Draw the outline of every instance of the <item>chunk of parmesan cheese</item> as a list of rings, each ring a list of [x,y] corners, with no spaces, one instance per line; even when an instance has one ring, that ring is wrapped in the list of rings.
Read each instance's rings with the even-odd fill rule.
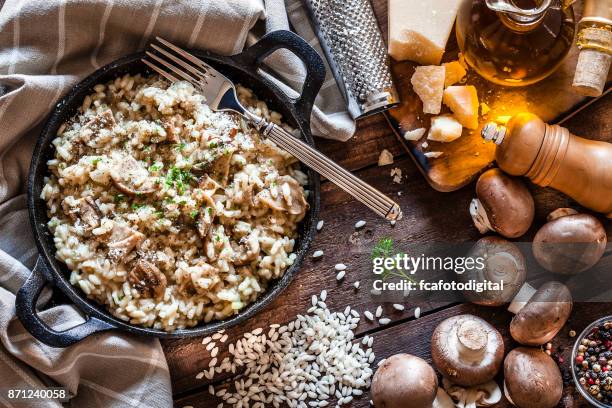
[[[442,99],[444,90],[445,72],[445,66],[420,66],[416,68],[411,80],[411,83],[415,92],[419,97],[423,103],[423,112],[431,114],[439,114],[441,109]]]
[[[428,136],[428,140],[443,142],[450,142],[455,140],[462,135],[462,126],[457,120],[450,115],[443,115],[432,118],[431,125]]]
[[[445,71],[445,88],[455,84],[460,81],[466,76],[467,72],[463,65],[458,61],[451,61],[453,62],[444,63]]]
[[[478,119],[479,103],[476,88],[470,85],[468,86],[451,86],[444,90],[443,99],[444,104],[448,106],[453,113],[453,116],[465,127],[469,129],[477,129],[478,125]]]
[[[405,140],[410,141],[416,141],[422,138],[426,131],[426,129],[424,128],[419,128],[408,131],[407,131],[403,134]]]
[[[457,0],[388,0],[389,28],[389,53],[395,60],[411,60],[423,65],[436,65],[440,63],[461,2]]]

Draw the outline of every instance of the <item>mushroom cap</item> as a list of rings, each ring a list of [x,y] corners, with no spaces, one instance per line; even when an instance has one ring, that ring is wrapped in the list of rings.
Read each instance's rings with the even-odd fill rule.
[[[524,345],[535,346],[541,345],[546,343],[556,336],[568,319],[572,309],[572,297],[568,288],[563,283],[553,281],[548,282],[541,286],[528,302],[518,312],[513,318],[510,324],[510,332],[512,337],[519,343]]]
[[[435,371],[424,359],[408,354],[396,354],[386,359],[377,370],[372,380],[371,391],[372,400],[376,407],[387,408],[430,408],[435,400],[438,389],[438,381]]]
[[[600,221],[592,215],[586,214],[574,214],[559,217],[545,224],[535,235],[532,246],[534,256],[538,263],[548,271],[564,274],[577,274],[593,267],[601,258],[606,250],[607,240],[606,232]]]
[[[520,179],[508,176],[499,169],[495,168],[482,173],[476,185],[476,194],[486,214],[491,227],[502,236],[509,238],[515,238],[525,234],[532,224],[535,212],[535,205],[532,195]]]
[[[489,236],[479,239],[466,256],[473,259],[484,258],[485,268],[475,267],[458,276],[460,281],[466,282],[470,280],[482,281],[486,280],[496,283],[504,283],[504,291],[487,290],[479,293],[472,291],[467,291],[463,294],[471,303],[487,306],[500,306],[510,302],[518,292],[525,281],[526,276],[525,259],[522,253],[515,244],[500,237],[494,236]]]
[[[504,386],[506,394],[514,405],[520,408],[551,408],[557,405],[562,395],[563,385],[561,374],[557,365],[551,357],[539,349],[533,348],[519,347],[508,354],[504,362]]]
[[[503,360],[504,350],[504,345],[502,336],[494,327],[484,320],[476,316],[467,314],[450,317],[439,324],[433,334],[431,344],[431,353],[434,364],[444,377],[457,384],[467,386],[482,384],[492,379],[500,369]]]

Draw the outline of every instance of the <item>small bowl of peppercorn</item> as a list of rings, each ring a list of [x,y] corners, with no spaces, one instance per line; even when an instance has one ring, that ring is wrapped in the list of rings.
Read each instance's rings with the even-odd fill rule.
[[[584,398],[592,405],[599,408],[607,408],[612,407],[612,316],[608,316],[591,323],[580,335],[573,348],[572,355],[572,374],[576,387]]]

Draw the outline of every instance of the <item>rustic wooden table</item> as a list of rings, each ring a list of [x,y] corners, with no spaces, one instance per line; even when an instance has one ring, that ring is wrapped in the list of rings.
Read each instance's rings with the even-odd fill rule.
[[[311,296],[327,288],[328,294],[327,306],[332,310],[342,310],[348,305],[360,312],[375,309],[378,305],[371,302],[366,288],[356,293],[351,284],[356,280],[365,280],[371,273],[371,262],[368,251],[381,237],[391,237],[397,240],[423,242],[463,242],[478,239],[479,235],[473,226],[467,210],[469,202],[473,195],[473,184],[453,193],[439,193],[431,188],[404,152],[388,127],[381,115],[360,121],[356,137],[345,143],[318,140],[318,147],[327,154],[385,193],[397,199],[404,211],[404,217],[393,228],[329,182],[322,183],[322,206],[321,217],[326,223],[312,244],[311,251],[322,249],[326,255],[318,262],[308,258],[292,284],[265,310],[243,325],[229,330],[229,342],[237,339],[244,332],[273,323],[287,323],[308,308]],[[378,360],[399,352],[411,353],[431,361],[429,343],[434,328],[443,319],[456,314],[469,313],[481,316],[496,326],[504,334],[506,350],[511,350],[516,345],[509,336],[508,327],[511,316],[504,308],[488,308],[465,304],[433,304],[425,302],[419,304],[406,304],[406,312],[395,312],[390,304],[383,304],[385,315],[393,319],[388,326],[380,326],[363,319],[356,330],[357,338],[367,334],[374,337],[374,350]],[[209,384],[220,384],[232,378],[218,376],[211,381],[195,378],[196,374],[208,366],[209,354],[201,343],[201,338],[162,342],[172,375],[176,406],[215,407],[219,401],[209,395],[207,388]],[[588,137],[611,131],[612,96],[607,96],[571,119],[566,124],[574,133]],[[570,329],[580,332],[589,322],[604,315],[612,314],[612,304],[606,303],[576,304],[570,320],[553,342],[555,349],[560,348],[565,361],[562,369],[567,370],[567,362],[573,340],[567,335]],[[537,213],[536,225],[540,225],[548,212],[570,201],[554,191],[531,186],[536,199]],[[568,383],[562,402],[561,407],[578,407],[587,406]],[[396,156],[393,166],[377,167],[378,154],[384,147]],[[348,265],[347,277],[339,284],[335,278],[334,264],[342,262]],[[401,184],[393,183],[389,174],[392,167],[402,168],[403,180]],[[368,225],[357,234],[357,239],[348,240],[354,232],[354,223],[360,219],[366,220]],[[367,393],[353,403],[351,407],[368,407],[369,397]],[[415,320],[413,312],[416,307],[421,307],[421,317]],[[612,238],[612,223],[604,221]],[[220,360],[227,355],[227,350],[220,350]],[[499,407],[510,406],[505,400]]]
[[[369,252],[374,244],[384,236],[405,242],[464,242],[478,240],[479,234],[473,226],[467,209],[473,194],[473,184],[451,193],[436,192],[430,187],[394,136],[382,114],[359,121],[356,137],[345,143],[317,140],[318,148],[350,170],[399,202],[405,217],[392,227],[329,182],[322,182],[320,218],[325,221],[324,227],[313,242],[310,252],[320,249],[327,255],[315,262],[309,256],[293,283],[269,307],[243,325],[230,330],[228,343],[236,340],[245,332],[274,323],[287,323],[309,308],[311,296],[326,289],[328,293],[327,305],[332,310],[342,310],[348,305],[360,312],[377,309],[378,304],[372,302],[366,288],[356,292],[352,285],[355,280],[365,280],[372,270]],[[389,325],[381,326],[363,319],[355,331],[358,338],[368,335],[373,336],[376,361],[399,352],[412,353],[431,362],[429,342],[434,329],[439,322],[450,316],[465,313],[481,316],[498,328],[503,335],[507,352],[516,346],[507,331],[511,316],[504,308],[489,308],[466,304],[406,303],[406,311],[397,312],[388,304],[383,304],[386,316],[393,320]],[[212,380],[196,379],[197,373],[208,367],[210,356],[198,338],[184,340],[164,341],[163,345],[171,372],[176,406],[215,407],[220,401],[208,393],[208,384],[220,385],[232,381],[231,377],[219,375]],[[565,361],[562,366],[567,382],[560,407],[588,407],[573,388],[567,369],[573,340],[567,335],[570,329],[580,332],[592,320],[612,313],[612,303],[576,304],[569,321],[552,343]],[[593,137],[611,133],[612,95],[608,95],[563,124],[576,134]],[[551,210],[572,203],[557,192],[531,186],[536,200],[537,212],[535,226],[540,225]],[[395,157],[395,164],[383,167],[376,166],[381,149],[388,149]],[[341,282],[336,282],[334,266],[338,261],[348,265],[346,278]],[[401,184],[392,183],[389,173],[393,167],[399,167],[404,175]],[[369,407],[369,393],[351,403],[351,407]],[[361,218],[368,224],[355,235],[354,223]],[[612,222],[605,220],[605,225],[612,239]],[[414,311],[416,307],[421,307],[421,317],[415,320]],[[218,357],[220,362],[228,353],[222,348]],[[504,399],[498,407],[509,407],[509,403]],[[375,1],[378,13],[383,2]]]

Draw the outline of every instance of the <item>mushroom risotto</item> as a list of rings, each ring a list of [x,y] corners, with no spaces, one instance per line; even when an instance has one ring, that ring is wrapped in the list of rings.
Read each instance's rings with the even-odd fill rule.
[[[308,208],[303,187],[307,181],[294,157],[261,137],[258,131],[233,114],[211,111],[200,94],[187,82],[171,84],[156,76],[147,77],[127,75],[109,83],[95,86],[95,92],[86,98],[76,116],[62,126],[53,142],[56,156],[47,163],[51,173],[40,195],[47,202],[50,230],[54,236],[57,258],[65,263],[71,271],[70,281],[91,298],[107,306],[112,314],[131,323],[170,331],[234,315],[265,291],[270,280],[279,278],[294,261],[293,250],[299,222],[303,219]],[[270,110],[247,89],[238,87],[238,96],[246,107],[280,125],[280,115]]]

